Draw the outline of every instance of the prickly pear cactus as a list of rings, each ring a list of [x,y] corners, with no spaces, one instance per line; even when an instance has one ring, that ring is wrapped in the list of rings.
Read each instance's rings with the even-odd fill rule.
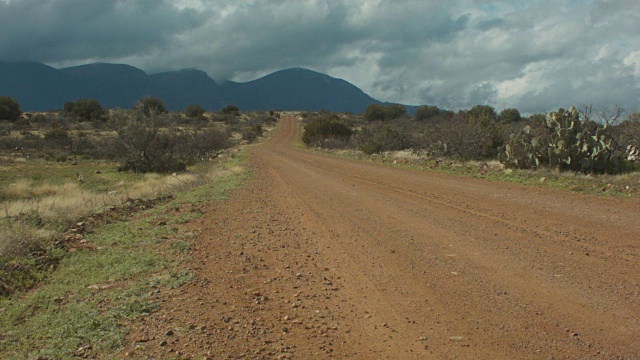
[[[546,124],[552,140],[545,143],[541,138],[536,138],[531,135],[529,126],[517,134],[513,134],[504,149],[500,149],[499,160],[508,167],[523,169],[536,168],[546,165],[564,170],[605,173],[617,172],[621,154],[614,151],[605,133],[606,125],[597,127],[596,132],[592,133],[581,118],[573,106],[568,110],[560,109],[547,115]]]
[[[516,134],[512,134],[508,142],[504,148],[499,150],[499,160],[509,168],[526,169],[537,168],[547,162],[545,152],[546,146],[531,134],[531,128],[528,126]]]

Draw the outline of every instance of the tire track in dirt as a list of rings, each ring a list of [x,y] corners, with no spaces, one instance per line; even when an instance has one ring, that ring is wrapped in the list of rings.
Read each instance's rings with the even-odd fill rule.
[[[462,359],[637,358],[640,351],[640,283],[638,204],[632,200],[603,198],[405,170],[312,154],[292,147],[297,121],[293,117],[284,118],[272,140],[252,149],[250,164],[254,175],[246,188],[235,193],[229,202],[213,206],[206,218],[188,226],[201,236],[193,252],[196,281],[173,293],[162,296],[164,306],[139,329],[154,340],[141,353],[157,356],[174,353],[212,358],[249,358]],[[181,340],[160,345],[170,327]]]

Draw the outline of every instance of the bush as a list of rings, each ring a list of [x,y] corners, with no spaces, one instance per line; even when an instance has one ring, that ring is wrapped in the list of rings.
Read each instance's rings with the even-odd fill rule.
[[[22,113],[20,108],[20,104],[14,99],[10,97],[6,96],[0,96],[0,120],[4,120],[15,121],[19,119]]]
[[[237,116],[241,113],[240,112],[239,108],[234,105],[228,105],[219,111],[222,114],[229,115],[233,115]]]
[[[466,111],[466,115],[470,118],[482,118],[494,120],[497,120],[497,115],[496,111],[493,107],[486,105],[477,105],[470,109],[471,110]]]
[[[105,120],[106,112],[97,100],[93,99],[80,99],[74,102],[69,102],[65,103],[63,111],[65,114],[69,114],[74,116],[80,121],[88,121]]]
[[[53,148],[57,148],[61,149],[71,147],[72,143],[72,139],[70,138],[68,133],[66,129],[60,128],[54,128],[45,133],[44,138],[49,147]]]
[[[381,121],[385,120],[386,116],[385,110],[384,106],[383,106],[379,104],[371,104],[365,109],[364,118],[365,120],[370,121]]]
[[[402,105],[398,104],[390,104],[384,108],[385,119],[388,120],[392,120],[400,118],[406,115],[407,113],[406,107]]]
[[[466,112],[462,111],[455,114],[444,112],[430,119],[427,123],[428,129],[421,134],[415,141],[423,148],[429,151],[432,156],[439,156],[452,157],[462,159],[484,159],[494,157],[497,153],[497,147],[504,144],[503,132],[504,128],[496,120],[482,116],[477,118]]]
[[[241,131],[242,139],[250,142],[254,142],[259,137],[263,135],[263,130],[261,125],[257,124],[249,126],[247,126],[243,127]]]
[[[162,100],[156,97],[149,96],[145,96],[137,100],[134,104],[133,109],[137,111],[141,112],[148,117],[152,116],[156,116],[164,114],[168,112],[164,103]]]
[[[202,118],[205,112],[205,110],[202,106],[195,104],[193,104],[188,106],[184,109],[184,113],[186,117],[197,119]]]
[[[334,114],[326,114],[313,117],[304,127],[304,132],[302,139],[305,144],[310,145],[322,146],[327,139],[339,140],[344,142],[349,140],[352,134],[351,128],[343,122]]]
[[[157,115],[146,116],[140,112],[117,111],[112,114],[111,123],[117,135],[112,147],[113,157],[119,160],[121,164],[119,170],[123,171],[168,173],[184,171],[187,165],[196,161],[218,156],[221,150],[231,145],[229,134],[224,131],[214,129],[198,130],[178,132],[173,129],[165,129],[161,126],[169,121]]]
[[[29,120],[25,119],[20,119],[14,122],[13,123],[13,129],[16,130],[27,130],[31,128],[31,124]]]
[[[367,154],[380,153],[387,151],[393,151],[405,149],[407,142],[405,134],[400,130],[385,124],[375,124],[364,127],[356,136],[355,140],[358,148],[363,152]]]
[[[498,116],[498,120],[503,123],[511,123],[518,122],[522,120],[522,117],[520,113],[517,109],[513,108],[509,108],[507,109],[503,109]]]
[[[436,106],[422,106],[418,108],[417,107],[415,114],[415,120],[420,121],[425,121],[430,119],[436,116],[440,113],[440,109]]]

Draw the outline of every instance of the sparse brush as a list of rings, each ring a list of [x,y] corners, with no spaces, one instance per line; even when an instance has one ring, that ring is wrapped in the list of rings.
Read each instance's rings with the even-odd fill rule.
[[[18,257],[27,255],[41,248],[42,245],[47,237],[51,236],[51,232],[50,232],[32,227],[22,222],[13,222],[10,227],[5,224],[0,228],[0,261],[3,262]]]
[[[1,198],[5,200],[35,198],[44,196],[53,195],[59,192],[59,186],[51,184],[43,184],[35,186],[33,180],[29,179],[20,179],[6,187],[2,192]]]

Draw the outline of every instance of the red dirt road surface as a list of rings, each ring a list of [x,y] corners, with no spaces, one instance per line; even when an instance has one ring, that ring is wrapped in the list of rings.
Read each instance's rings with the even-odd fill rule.
[[[247,186],[232,193],[229,201],[212,205],[204,218],[187,226],[200,237],[192,249],[194,281],[173,292],[160,293],[161,309],[147,318],[130,337],[129,355],[159,358],[264,359],[639,359],[640,355],[640,207],[637,199],[596,197],[546,189],[426,173],[314,154],[293,147],[298,120],[287,116],[267,143],[252,148],[250,162],[252,174]]]

